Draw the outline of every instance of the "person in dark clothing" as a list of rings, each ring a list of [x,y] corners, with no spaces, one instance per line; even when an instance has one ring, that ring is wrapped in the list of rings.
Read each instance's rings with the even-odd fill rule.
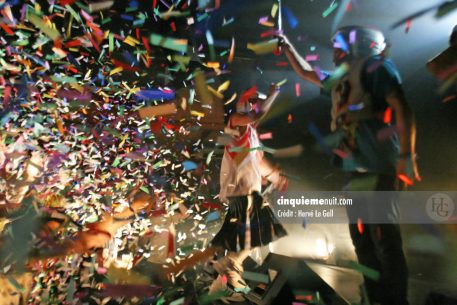
[[[393,63],[384,56],[386,42],[383,34],[379,30],[357,26],[341,27],[333,37],[334,56],[333,60],[337,68],[333,74],[317,72],[298,53],[285,35],[280,36],[281,47],[296,73],[302,78],[332,93],[332,117],[331,130],[340,136],[333,160],[333,164],[349,174],[349,182],[344,189],[362,191],[396,191],[401,181],[409,184],[420,178],[416,161],[415,146],[416,131],[413,114],[405,99],[399,74]],[[389,202],[377,207],[377,211],[370,211],[375,204],[364,204],[354,209],[348,209],[349,227],[351,236],[359,262],[380,272],[380,279],[376,281],[365,277],[365,286],[371,304],[394,305],[407,305],[407,285],[408,277],[406,261],[403,251],[399,225],[391,208],[393,203]],[[377,223],[365,218],[371,214],[384,221]],[[395,125],[391,125],[390,117],[395,112]]]

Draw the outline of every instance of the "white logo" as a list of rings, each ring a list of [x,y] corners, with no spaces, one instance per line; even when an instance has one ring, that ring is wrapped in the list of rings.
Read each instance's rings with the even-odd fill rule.
[[[436,193],[429,197],[427,201],[426,207],[426,211],[429,217],[435,221],[439,222],[443,222],[447,220],[452,216],[454,212],[455,206],[453,199],[449,195],[442,193]]]

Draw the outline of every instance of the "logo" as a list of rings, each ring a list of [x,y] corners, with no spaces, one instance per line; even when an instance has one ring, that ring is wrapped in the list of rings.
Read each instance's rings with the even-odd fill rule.
[[[447,220],[452,216],[454,212],[455,206],[453,199],[449,195],[442,193],[436,193],[429,197],[427,201],[426,207],[426,211],[429,217],[435,221],[439,222],[443,222]]]

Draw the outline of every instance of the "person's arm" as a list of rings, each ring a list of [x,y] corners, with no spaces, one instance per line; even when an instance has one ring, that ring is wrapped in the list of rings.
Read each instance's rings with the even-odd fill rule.
[[[135,195],[129,208],[125,208],[121,211],[117,212],[112,215],[110,213],[106,213],[102,216],[102,220],[96,223],[89,225],[89,230],[79,232],[74,241],[68,242],[64,245],[65,251],[54,256],[59,256],[66,255],[70,253],[84,253],[95,248],[101,248],[105,246],[117,232],[121,228],[131,222],[135,218],[135,214],[141,211],[145,210],[154,205],[156,199],[152,196],[142,192]]]
[[[246,126],[250,124],[254,125],[259,122],[262,117],[268,112],[278,96],[281,89],[276,85],[272,84],[269,89],[269,94],[266,100],[261,103],[260,107],[260,111],[252,111],[247,114],[242,114],[236,113],[232,114],[230,118],[233,126]]]
[[[286,177],[282,174],[280,168],[274,166],[264,157],[263,152],[259,151],[258,150],[257,154],[259,169],[262,177],[266,179],[272,183],[275,188],[281,191],[286,190],[288,185],[288,181]]]
[[[288,39],[284,34],[278,37],[280,38],[282,48],[289,62],[294,70],[301,78],[310,82],[320,87],[322,86],[321,80],[318,75],[313,69],[312,67],[306,60],[302,58]]]
[[[416,129],[414,116],[412,111],[407,102],[401,87],[396,87],[389,92],[386,97],[386,100],[390,107],[395,111],[395,115],[400,147],[399,156],[397,164],[397,174],[407,174],[408,168],[408,162],[412,161],[412,173],[417,180],[420,180],[420,177],[416,161]]]
[[[278,96],[280,91],[280,87],[275,84],[271,84],[269,90],[269,95],[265,101],[263,101],[260,108],[261,114],[262,115],[266,114],[270,109],[274,102]]]

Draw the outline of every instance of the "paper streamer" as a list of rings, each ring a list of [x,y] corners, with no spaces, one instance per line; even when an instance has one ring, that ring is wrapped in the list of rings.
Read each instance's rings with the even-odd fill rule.
[[[158,116],[174,114],[178,111],[177,110],[176,105],[173,103],[166,103],[168,104],[164,104],[156,106],[144,107],[138,110],[139,115],[141,119],[143,119]]]
[[[201,103],[208,105],[213,103],[213,96],[210,92],[206,83],[206,78],[204,74],[201,70],[196,71],[196,72],[194,76],[195,82],[195,88]]]
[[[295,29],[296,28],[298,24],[298,20],[297,19],[294,15],[291,10],[286,7],[283,8],[285,16],[291,29]]]
[[[61,38],[60,34],[57,30],[46,25],[42,18],[35,14],[31,12],[29,12],[27,17],[29,21],[35,25],[38,28],[46,35],[54,41],[55,41]]]
[[[188,43],[188,39],[178,39],[167,37],[162,36],[157,34],[151,34],[150,37],[150,43],[153,45],[158,46],[172,50],[184,53],[188,52],[187,51]]]
[[[175,93],[174,91],[170,91],[154,90],[150,89],[152,90],[141,90],[136,93],[137,98],[141,99],[150,100],[170,100],[175,98]]]
[[[258,55],[262,55],[272,53],[276,51],[278,46],[278,39],[273,39],[265,42],[255,43],[257,44],[249,43],[247,44],[247,48],[251,50]]]

